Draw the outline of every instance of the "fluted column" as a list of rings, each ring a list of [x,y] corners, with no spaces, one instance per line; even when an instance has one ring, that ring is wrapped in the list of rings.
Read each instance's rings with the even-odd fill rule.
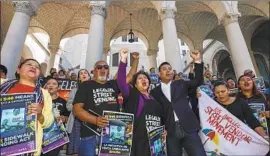
[[[153,68],[157,69],[157,54],[158,50],[154,49],[148,49],[147,55],[149,56],[149,69]]]
[[[104,39],[104,25],[106,14],[106,10],[104,5],[92,5],[91,8],[91,20],[89,30],[88,43],[88,47],[86,57],[86,66],[84,67],[90,71],[92,70],[96,61],[102,60],[103,51]]]
[[[238,18],[240,15],[240,13],[227,13],[225,17],[222,20],[223,25],[224,25],[228,41],[230,49],[232,61],[234,68],[235,74],[236,72],[236,77],[238,77],[243,74],[246,69],[250,69],[254,71],[255,73],[255,70],[245,41],[241,30],[238,22]]]
[[[15,9],[15,12],[12,20],[10,25],[5,39],[1,50],[1,64],[5,65],[8,69],[8,73],[7,77],[10,78],[15,78],[14,73],[15,73],[20,60],[21,54],[23,49],[31,18],[35,13],[37,9],[40,5],[40,2],[17,1],[12,3]]]
[[[176,9],[174,8],[162,8],[160,15],[162,22],[163,36],[165,55],[166,61],[170,63],[174,69],[178,72],[182,72],[183,70],[182,64],[181,61],[182,61],[180,55],[180,49],[178,41],[177,32],[175,22],[175,15]]]
[[[55,60],[57,53],[59,49],[59,45],[58,44],[52,45],[54,44],[50,44],[48,47],[49,51],[50,49],[50,54],[49,63],[47,69],[47,73],[49,74],[50,69],[55,67]]]

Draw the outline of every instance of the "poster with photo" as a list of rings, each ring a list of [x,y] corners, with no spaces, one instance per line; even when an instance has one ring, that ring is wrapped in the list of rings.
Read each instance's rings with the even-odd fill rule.
[[[257,88],[258,89],[262,92],[264,92],[265,88],[264,80],[263,77],[257,77],[253,79],[254,82]]]
[[[134,114],[116,112],[108,111],[103,111],[103,116],[107,117],[109,121],[109,125],[106,127],[102,129],[101,141],[100,142],[99,156],[129,156],[131,151],[132,144],[133,130]]]
[[[167,156],[166,140],[166,136],[164,135],[165,129],[165,127],[164,126],[161,126],[148,132],[149,143],[150,145],[151,156]]]
[[[36,94],[6,94],[0,96],[1,108],[0,115],[1,119],[1,123],[0,132],[1,132],[0,139],[0,156],[12,155],[16,155],[35,152],[36,150],[36,122],[37,118],[36,115],[28,115],[27,113],[28,109],[28,105],[36,102]]]
[[[269,136],[267,121],[266,117],[261,115],[260,113],[261,111],[265,111],[265,107],[264,103],[251,103],[249,104],[248,104],[251,109],[252,109],[253,113],[253,114],[259,121],[263,127],[267,135],[268,134]]]
[[[42,153],[44,154],[59,147],[60,147],[69,142],[69,138],[63,123],[61,121],[57,123],[55,120],[52,125],[48,128],[43,130],[43,136],[42,149]]]

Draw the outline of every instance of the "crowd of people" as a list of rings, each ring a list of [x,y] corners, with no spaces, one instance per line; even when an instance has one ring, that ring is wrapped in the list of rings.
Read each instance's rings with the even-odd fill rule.
[[[208,86],[212,92],[210,96],[218,102],[223,107],[240,120],[245,123],[262,137],[269,141],[269,138],[259,121],[255,118],[248,104],[251,103],[264,103],[266,110],[259,113],[267,118],[268,129],[269,127],[270,109],[269,96],[257,88],[254,82],[254,76],[253,71],[247,70],[239,77],[237,82],[231,78],[225,80],[214,75],[208,70],[204,71],[204,66],[199,52],[192,52],[191,55],[193,62],[190,66],[190,72],[187,80],[182,72],[177,74],[169,62],[162,62],[158,68],[158,75],[155,71],[155,68],[151,68],[149,73],[143,70],[137,71],[139,59],[139,52],[132,52],[133,62],[132,67],[127,75],[126,71],[128,50],[124,48],[120,52],[120,61],[118,71],[114,78],[109,79],[109,65],[104,61],[97,61],[94,66],[94,69],[89,72],[90,69],[80,69],[78,73],[61,70],[57,72],[55,68],[51,68],[49,76],[46,77],[46,83],[43,88],[37,80],[41,77],[40,64],[35,59],[26,59],[19,64],[16,75],[17,79],[11,80],[7,80],[6,76],[8,72],[6,66],[0,65],[1,87],[1,94],[24,93],[36,93],[38,96],[37,103],[30,104],[27,112],[37,114],[38,119],[37,132],[37,144],[38,150],[32,155],[39,155],[54,156],[59,155],[60,151],[63,147],[58,148],[45,154],[41,154],[43,129],[48,128],[52,123],[55,117],[57,121],[62,121],[65,125],[70,141],[65,148],[67,155],[95,156],[97,152],[100,137],[95,133],[91,129],[102,128],[106,127],[109,123],[107,118],[101,115],[104,110],[120,112],[121,111],[134,114],[134,121],[133,140],[131,152],[131,156],[145,156],[150,155],[150,151],[147,131],[151,130],[162,125],[165,125],[167,140],[167,152],[169,156],[179,156],[183,154],[183,149],[188,155],[195,156],[202,156],[206,155],[204,148],[199,135],[200,125],[198,105],[198,99],[201,96],[198,91],[199,86]],[[68,79],[77,81],[79,85],[70,92],[68,102],[58,95],[59,86],[58,79]],[[147,116],[152,116],[158,121],[151,125]],[[89,123],[91,130],[84,123]],[[98,116],[92,112],[99,114]]]

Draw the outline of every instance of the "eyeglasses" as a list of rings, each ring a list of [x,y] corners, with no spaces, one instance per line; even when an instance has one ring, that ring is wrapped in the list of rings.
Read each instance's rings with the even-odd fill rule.
[[[108,65],[98,65],[94,68],[100,70],[103,68],[106,70],[110,68],[109,67]]]
[[[41,68],[37,65],[32,64],[28,63],[24,64],[26,65],[37,69],[39,69]]]

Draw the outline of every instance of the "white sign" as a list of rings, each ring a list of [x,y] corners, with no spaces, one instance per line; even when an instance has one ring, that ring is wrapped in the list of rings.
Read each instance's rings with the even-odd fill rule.
[[[206,94],[203,92],[201,92],[201,96],[199,99],[199,107],[200,119],[202,130],[201,128],[200,135],[207,155],[241,155],[266,155],[269,150],[269,144],[264,138],[259,135],[245,124],[221,106]]]

